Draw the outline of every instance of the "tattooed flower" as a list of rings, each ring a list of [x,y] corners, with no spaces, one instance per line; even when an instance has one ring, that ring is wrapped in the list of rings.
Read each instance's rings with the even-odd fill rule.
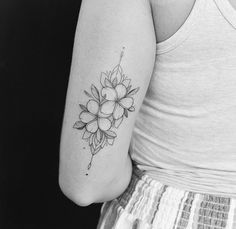
[[[107,118],[108,117],[100,112],[99,111],[99,105],[97,101],[92,99],[88,101],[86,106],[87,110],[87,111],[85,110],[81,112],[79,117],[81,121],[82,122],[86,124],[85,127],[86,131],[87,131],[90,133],[95,133],[99,129],[103,131],[110,129],[111,125],[111,121]]]
[[[123,117],[126,108],[127,110],[131,108],[134,102],[132,97],[128,97],[127,94],[127,90],[124,84],[117,84],[115,88],[109,87],[104,87],[102,90],[102,95],[105,99],[105,101],[101,106],[101,112],[106,115],[110,115],[112,114],[114,119],[117,120]]]
[[[94,155],[95,155],[105,146],[109,145],[113,145],[114,141],[117,136],[114,128],[118,128],[122,122],[124,117],[128,117],[128,111],[131,112],[135,111],[133,95],[134,95],[139,91],[139,87],[132,89],[132,85],[130,85],[131,80],[123,72],[123,70],[120,64],[124,53],[124,48],[121,53],[120,58],[118,65],[113,68],[113,70],[101,73],[100,78],[100,82],[102,87],[100,89],[92,84],[89,91],[84,91],[85,94],[90,98],[86,105],[80,104],[79,105],[82,110],[79,115],[79,120],[74,123],[73,128],[80,130],[84,130],[82,138],[87,141],[92,155],[89,163],[87,168],[90,169]]]

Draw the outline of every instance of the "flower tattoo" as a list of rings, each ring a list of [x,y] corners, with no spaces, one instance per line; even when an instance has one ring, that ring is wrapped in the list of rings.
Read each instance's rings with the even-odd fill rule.
[[[128,118],[128,112],[132,112],[135,111],[133,95],[134,95],[139,91],[139,87],[132,89],[131,81],[123,72],[121,65],[121,61],[124,54],[124,47],[120,56],[119,63],[110,71],[102,72],[100,76],[100,90],[92,84],[90,88],[91,92],[83,91],[90,98],[86,104],[87,105],[79,104],[81,111],[79,115],[79,120],[74,123],[73,128],[80,130],[84,130],[82,138],[87,141],[90,148],[90,151],[92,156],[87,168],[89,170],[92,164],[93,157],[105,146],[109,145],[113,145],[114,141],[117,136],[115,131],[120,125],[125,117]]]

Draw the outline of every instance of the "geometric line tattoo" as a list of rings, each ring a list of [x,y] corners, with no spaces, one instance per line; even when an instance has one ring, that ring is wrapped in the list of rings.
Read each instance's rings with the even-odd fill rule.
[[[121,124],[124,118],[128,118],[128,113],[135,111],[134,100],[133,95],[138,92],[139,88],[132,88],[131,81],[123,72],[121,65],[121,61],[124,55],[124,46],[120,56],[119,63],[110,71],[102,72],[100,76],[100,87],[98,88],[92,84],[90,88],[90,92],[84,91],[85,94],[89,99],[86,105],[79,104],[81,111],[79,115],[79,120],[74,123],[73,128],[84,131],[82,138],[87,141],[90,148],[91,155],[91,159],[87,167],[88,171],[90,169],[92,164],[93,158],[102,148],[109,145],[113,145],[114,141],[117,136],[116,134],[116,130]]]

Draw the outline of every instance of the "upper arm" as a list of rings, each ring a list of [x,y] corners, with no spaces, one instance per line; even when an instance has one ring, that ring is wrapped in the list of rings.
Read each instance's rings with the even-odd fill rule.
[[[126,164],[130,140],[135,119],[147,89],[152,72],[155,58],[155,35],[148,0],[87,0],[82,2],[75,38],[72,62],[66,101],[61,139],[60,154],[60,175],[63,183],[68,186],[70,190],[77,189],[81,192],[94,189],[99,192],[104,184],[108,183],[115,177],[122,173]],[[92,158],[92,165],[88,166]]]

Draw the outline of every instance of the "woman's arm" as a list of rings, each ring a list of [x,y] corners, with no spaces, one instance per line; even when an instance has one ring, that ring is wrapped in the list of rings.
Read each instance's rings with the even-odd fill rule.
[[[72,63],[67,95],[60,146],[60,160],[59,183],[62,190],[70,199],[81,206],[85,206],[95,202],[102,202],[116,198],[125,190],[130,180],[132,169],[131,160],[128,153],[129,145],[135,118],[141,105],[147,89],[152,72],[155,59],[155,38],[150,7],[148,0],[87,0],[82,2],[75,38]]]

